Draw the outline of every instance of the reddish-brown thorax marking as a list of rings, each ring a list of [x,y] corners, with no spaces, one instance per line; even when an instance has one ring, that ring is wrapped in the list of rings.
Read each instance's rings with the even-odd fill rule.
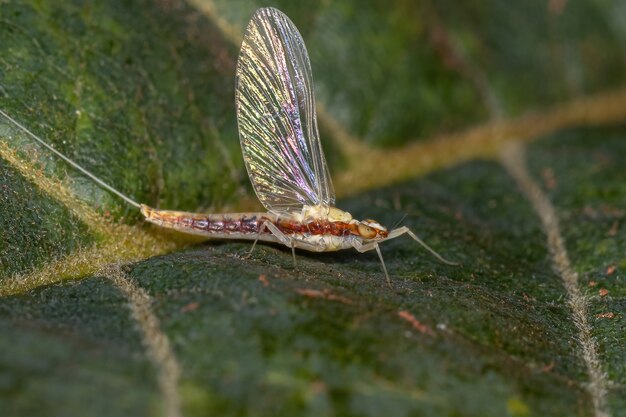
[[[308,233],[314,235],[327,235],[340,236],[359,235],[357,225],[343,222],[313,221],[305,224],[286,221],[279,221],[278,224],[280,230],[287,234],[293,233],[298,234],[303,234]]]

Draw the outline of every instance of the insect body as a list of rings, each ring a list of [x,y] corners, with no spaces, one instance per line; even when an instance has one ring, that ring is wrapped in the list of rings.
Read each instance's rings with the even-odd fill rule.
[[[390,231],[374,220],[356,220],[348,213],[334,207],[335,195],[327,164],[324,157],[318,131],[310,63],[304,43],[294,24],[281,12],[273,8],[264,8],[256,11],[246,29],[237,65],[236,104],[240,141],[247,170],[257,196],[268,212],[260,213],[204,214],[155,209],[138,203],[107,184],[57,151],[1,110],[2,115],[43,145],[102,186],[141,210],[147,221],[163,227],[214,238],[276,242],[291,247],[295,262],[295,248],[316,252],[334,251],[353,248],[360,252],[376,250],[388,282],[389,278],[379,247],[382,242],[406,234],[413,238],[444,263],[453,264],[440,256],[405,226]]]
[[[388,231],[373,220],[360,221],[350,218],[350,214],[336,210],[340,217],[303,217],[302,214],[283,215],[270,212],[257,213],[205,214],[154,209],[143,204],[140,209],[147,220],[160,226],[179,230],[184,232],[218,238],[247,239],[282,243],[293,248],[299,248],[317,252],[327,252],[358,247],[365,240],[384,239],[388,237]]]

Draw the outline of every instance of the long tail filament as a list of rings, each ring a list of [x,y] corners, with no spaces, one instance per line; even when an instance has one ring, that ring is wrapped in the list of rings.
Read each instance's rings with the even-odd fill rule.
[[[67,163],[91,179],[101,187],[121,198],[129,204],[137,208],[141,208],[140,204],[121,192],[109,185],[99,178],[57,150],[17,121],[0,109],[0,115],[4,116],[8,120],[15,126],[24,132],[36,141],[59,157]]]

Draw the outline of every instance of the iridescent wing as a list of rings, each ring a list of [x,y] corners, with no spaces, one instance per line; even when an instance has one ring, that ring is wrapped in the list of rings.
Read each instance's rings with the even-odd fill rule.
[[[304,42],[296,27],[285,14],[274,8],[263,8],[256,11],[249,23],[245,33],[237,65],[236,104],[240,139],[244,159],[252,184],[259,199],[268,210],[277,212],[302,210],[303,205],[334,205],[335,195],[319,138],[310,63]]]

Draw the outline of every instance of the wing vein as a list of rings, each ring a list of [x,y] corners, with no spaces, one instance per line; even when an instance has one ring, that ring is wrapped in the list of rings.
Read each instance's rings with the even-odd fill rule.
[[[245,163],[256,194],[267,209],[273,211],[299,211],[305,205],[324,205],[329,206],[334,204],[334,192],[320,142],[317,126],[311,69],[307,51],[301,36],[291,21],[281,12],[272,8],[258,9],[251,19],[245,33],[237,67],[236,103],[240,138]]]

